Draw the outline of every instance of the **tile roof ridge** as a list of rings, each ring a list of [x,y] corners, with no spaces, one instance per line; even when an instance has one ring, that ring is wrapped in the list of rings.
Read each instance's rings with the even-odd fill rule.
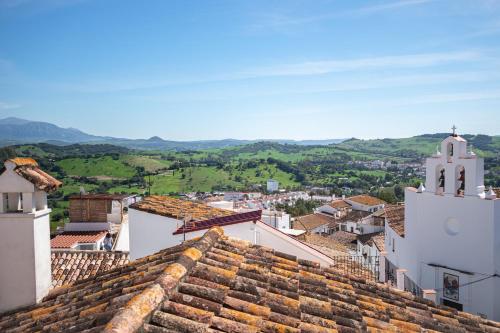
[[[219,227],[214,227],[210,229],[190,247],[183,251],[179,258],[173,263],[167,266],[153,284],[149,286],[140,293],[132,298],[120,311],[116,313],[103,330],[104,333],[131,333],[137,331],[145,321],[161,304],[165,297],[169,297],[181,281],[196,264],[203,255],[207,251],[224,235],[224,230]]]

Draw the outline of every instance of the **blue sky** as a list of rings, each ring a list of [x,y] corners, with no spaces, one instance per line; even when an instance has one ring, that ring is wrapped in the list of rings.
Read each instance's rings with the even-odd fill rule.
[[[447,131],[455,123],[461,132],[500,134],[500,0],[422,0],[326,1],[318,0],[186,1],[0,0],[0,117],[12,116],[51,122],[64,127],[74,127],[93,134],[135,138],[146,138],[154,135],[177,140],[234,138],[246,139],[267,138],[317,139],[355,137],[363,138],[404,137],[418,134]]]

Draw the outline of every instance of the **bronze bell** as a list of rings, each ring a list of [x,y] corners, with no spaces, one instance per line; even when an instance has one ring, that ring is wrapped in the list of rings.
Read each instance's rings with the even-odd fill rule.
[[[441,174],[439,178],[439,187],[440,187],[444,188],[445,186],[445,178],[444,174],[445,170],[441,170]]]

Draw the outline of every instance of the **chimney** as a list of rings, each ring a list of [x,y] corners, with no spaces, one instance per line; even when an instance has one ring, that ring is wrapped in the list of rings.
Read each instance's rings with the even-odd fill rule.
[[[58,188],[62,183],[42,172],[34,160],[27,158],[15,158],[5,161],[5,170],[0,176],[0,313],[20,307],[33,304],[39,301],[48,294],[52,283],[51,278],[50,225],[49,216],[51,211],[47,206],[47,192]]]

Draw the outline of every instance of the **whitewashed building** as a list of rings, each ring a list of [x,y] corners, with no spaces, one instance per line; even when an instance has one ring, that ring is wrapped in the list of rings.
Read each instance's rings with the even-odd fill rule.
[[[216,226],[222,227],[227,235],[281,251],[293,254],[305,259],[317,261],[322,265],[328,266],[333,264],[333,259],[301,242],[288,234],[261,221],[261,211],[252,211],[240,213],[214,208],[207,205],[163,196],[150,196],[139,202],[130,206],[129,213],[130,237],[130,256],[132,260],[154,253],[164,248],[181,244],[185,240],[193,239],[202,235],[211,227]]]
[[[467,149],[467,141],[454,133],[441,142],[441,150],[426,160],[426,177],[425,186],[405,189],[404,218],[398,223],[391,222],[392,215],[387,213],[385,245],[389,268],[389,276],[398,285],[419,294],[430,295],[439,303],[498,321],[500,316],[500,201],[492,189],[485,191],[483,180],[484,170],[483,160]]]
[[[276,192],[279,190],[279,182],[275,180],[271,179],[270,179],[268,180],[267,181],[267,192],[271,193]]]
[[[4,170],[0,173],[0,312],[35,303],[48,294],[52,284],[51,274],[50,221],[49,216],[51,211],[47,205],[47,193],[58,188],[61,183],[40,169],[35,161],[30,158],[14,158],[6,161]]]

